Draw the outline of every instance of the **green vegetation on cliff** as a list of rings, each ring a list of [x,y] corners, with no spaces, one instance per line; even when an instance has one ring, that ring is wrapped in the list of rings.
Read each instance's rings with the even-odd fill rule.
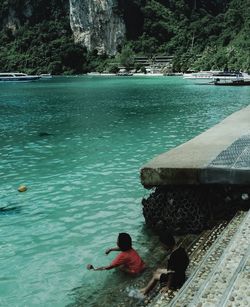
[[[135,54],[151,55],[158,54],[174,55],[174,71],[184,71],[188,69],[221,69],[225,68],[237,70],[250,70],[250,0],[117,0],[117,11],[124,19],[127,31],[127,39],[119,60],[126,63],[125,54],[132,49]],[[98,56],[96,52],[87,52],[86,48],[75,44],[69,21],[69,5],[67,0],[1,0],[0,5],[0,59],[1,71],[24,71],[33,73],[50,72],[55,74],[68,73],[82,73],[92,70],[104,71],[109,61],[106,55]],[[117,67],[108,65],[110,70],[115,71]]]
[[[88,56],[86,48],[74,43],[69,21],[69,10],[68,1],[62,0],[34,0],[30,1],[20,0],[6,0],[0,3],[0,16],[2,30],[0,33],[0,61],[1,71],[23,71],[31,73],[40,73],[51,72],[54,74],[69,73],[81,73],[89,69],[86,65]]]
[[[241,69],[246,70],[250,69],[250,0],[147,0],[119,0],[120,5],[125,19],[129,24],[130,16],[127,9],[132,1],[137,8],[134,12],[138,12],[135,18],[137,21],[137,37],[128,38],[133,49],[137,53],[149,54],[161,53],[175,56],[174,65],[175,70],[200,69],[222,69],[226,67],[233,70]],[[138,28],[139,22],[142,28]]]

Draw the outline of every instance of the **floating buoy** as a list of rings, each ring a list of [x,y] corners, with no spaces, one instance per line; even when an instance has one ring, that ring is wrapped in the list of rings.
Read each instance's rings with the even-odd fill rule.
[[[21,192],[25,192],[27,189],[27,187],[23,185],[21,185],[20,187],[19,185],[18,191]]]

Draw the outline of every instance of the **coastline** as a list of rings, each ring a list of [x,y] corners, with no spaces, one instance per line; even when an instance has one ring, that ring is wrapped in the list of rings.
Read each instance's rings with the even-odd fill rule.
[[[133,74],[127,77],[131,77],[135,76],[144,77],[160,77],[179,76],[183,76],[183,73],[173,73],[169,74],[159,73],[131,73]],[[113,73],[105,73],[91,72],[86,74],[88,76],[103,76],[101,77],[110,76],[117,76],[117,74]],[[126,77],[125,75],[124,77]]]

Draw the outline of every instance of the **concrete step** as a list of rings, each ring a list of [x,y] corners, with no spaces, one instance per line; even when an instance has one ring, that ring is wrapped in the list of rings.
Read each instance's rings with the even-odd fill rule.
[[[242,266],[239,266],[239,271],[236,271],[235,278],[230,286],[229,285],[227,290],[228,290],[221,301],[221,307],[246,306],[250,306],[250,291],[249,287],[250,277],[250,257],[249,250],[248,252],[242,260]]]
[[[187,276],[191,275],[191,273],[202,259],[205,253],[224,229],[227,225],[229,223],[225,221],[221,221],[215,226],[211,229],[202,232],[198,237],[194,238],[194,236],[187,235],[182,238],[178,240],[178,244],[181,244],[186,250],[191,260],[187,272]],[[153,307],[163,295],[159,293],[160,291],[160,286],[158,285],[150,295],[146,301],[146,304],[138,304],[138,306],[148,306]],[[164,302],[170,302],[172,298],[176,295],[177,291],[168,291],[168,295],[165,295]]]
[[[202,260],[207,251],[221,233],[225,228],[229,222],[223,221],[220,222],[210,230],[203,231],[199,237],[195,240],[192,240],[190,244],[186,244],[185,239],[181,242],[181,246],[185,247],[189,256],[190,262],[189,266],[187,270],[187,276],[190,276],[197,267]],[[170,302],[174,297],[177,293],[177,291],[169,291],[164,295],[159,293],[160,287],[159,289],[159,285],[155,292],[151,295],[150,300],[150,304],[147,306],[154,306],[164,297],[164,303]],[[236,219],[239,219],[238,215]]]
[[[248,241],[250,233],[250,212],[249,212],[226,247],[223,253],[217,261],[212,269],[206,278],[202,285],[195,294],[188,306],[195,306],[199,307],[204,306],[222,306],[227,296],[234,284],[238,274],[242,269],[245,264],[250,251],[249,243]],[[215,244],[214,248],[218,248],[218,244]],[[206,268],[206,264],[204,264],[202,268]],[[197,279],[192,282],[197,283]]]
[[[189,251],[190,255],[190,263],[187,274],[189,276],[187,281],[178,293],[170,291],[164,295],[160,295],[152,302],[151,306],[170,306],[174,307],[195,306],[217,306],[215,305],[210,305],[210,301],[213,303],[219,300],[228,292],[225,300],[230,292],[227,291],[227,285],[237,269],[241,261],[243,256],[237,258],[236,264],[232,265],[232,269],[229,268],[230,259],[232,258],[235,252],[235,242],[245,240],[247,243],[246,234],[250,235],[247,228],[250,215],[244,212],[241,212],[235,216],[233,220],[226,227],[223,223],[213,230],[202,235]],[[217,283],[215,287],[213,287],[213,283],[209,283],[211,278],[215,282],[221,282],[220,275],[223,276],[223,282],[225,290],[221,291],[221,285]],[[231,274],[229,278],[226,274],[222,274],[224,266],[230,269]],[[241,245],[243,249],[239,254],[245,255],[246,249],[246,244]],[[215,292],[211,297],[211,290]]]

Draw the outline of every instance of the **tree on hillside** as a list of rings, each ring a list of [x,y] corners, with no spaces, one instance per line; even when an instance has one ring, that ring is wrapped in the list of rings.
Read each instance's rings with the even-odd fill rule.
[[[134,65],[134,53],[130,47],[129,46],[125,46],[122,50],[120,56],[120,64],[125,67],[126,70],[130,70]]]

